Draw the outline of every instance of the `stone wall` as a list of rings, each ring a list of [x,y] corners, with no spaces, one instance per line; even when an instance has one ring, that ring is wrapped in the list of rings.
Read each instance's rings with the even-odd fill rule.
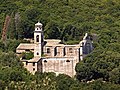
[[[75,58],[68,58],[70,59],[66,58],[51,58],[47,59],[48,58],[42,60],[42,72],[53,72],[57,74],[55,75],[62,74],[66,74],[72,77],[73,76],[74,76],[76,72],[75,71],[75,67],[76,63],[74,59]]]

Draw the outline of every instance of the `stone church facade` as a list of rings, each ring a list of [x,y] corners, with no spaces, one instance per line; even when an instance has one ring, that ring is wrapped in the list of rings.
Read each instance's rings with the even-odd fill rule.
[[[39,23],[35,24],[34,39],[34,43],[22,43],[16,48],[16,52],[17,54],[21,54],[23,52],[27,52],[31,51],[34,52],[34,58],[33,58],[29,60],[21,59],[21,62],[23,62],[25,68],[29,71],[34,74],[36,71],[43,72],[53,72],[57,74],[55,75],[62,74],[66,74],[72,77],[73,76],[76,74],[75,70],[76,62],[77,64],[80,60],[84,60],[82,59],[93,50],[92,41],[90,39],[89,34],[88,36],[87,32],[83,38],[84,39],[77,44],[75,45],[69,45],[61,44],[61,40],[51,39],[44,39],[43,34],[44,34],[42,28],[42,24],[38,22]]]

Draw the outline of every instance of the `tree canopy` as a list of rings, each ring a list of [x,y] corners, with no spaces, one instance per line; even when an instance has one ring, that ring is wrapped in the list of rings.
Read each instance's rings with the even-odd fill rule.
[[[28,90],[32,89],[37,90],[120,90],[120,45],[120,0],[0,0],[0,30],[2,35],[2,31],[6,16],[8,15],[11,17],[9,26],[6,34],[8,39],[5,41],[0,40],[0,89],[8,89],[12,90],[16,89],[23,90]],[[26,69],[24,69],[22,64],[19,59],[15,54],[15,50],[20,42],[27,42],[22,40],[25,38],[33,38],[34,26],[39,20],[43,24],[44,36],[45,38],[60,39],[65,43],[68,44],[78,43],[86,32],[90,34],[93,40],[94,48],[93,52],[88,55],[83,61],[81,61],[77,64],[75,69],[77,73],[75,77],[73,78],[62,74],[62,75],[57,76],[53,73],[41,73],[37,72],[34,76],[29,73]],[[26,56],[30,56],[27,58],[31,58],[32,54]]]

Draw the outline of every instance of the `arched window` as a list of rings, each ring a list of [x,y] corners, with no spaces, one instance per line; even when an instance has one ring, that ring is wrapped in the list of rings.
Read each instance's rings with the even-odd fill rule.
[[[50,48],[47,48],[47,53],[50,53]]]
[[[37,54],[38,55],[39,55],[38,51]]]
[[[37,29],[38,30],[39,30],[38,26]]]
[[[47,63],[46,59],[45,61],[44,59],[44,63]]]
[[[35,71],[35,68],[33,68],[33,71]]]
[[[39,42],[39,35],[37,35],[36,38],[36,42]]]
[[[70,60],[66,60],[66,62],[70,62]]]

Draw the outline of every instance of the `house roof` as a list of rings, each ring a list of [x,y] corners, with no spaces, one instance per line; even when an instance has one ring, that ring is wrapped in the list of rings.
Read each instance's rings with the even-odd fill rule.
[[[47,42],[45,46],[46,47],[58,46],[61,47],[79,47],[79,44],[72,45],[68,45],[60,44],[61,40],[51,39],[46,39],[48,40],[44,40]],[[30,50],[34,50],[35,44],[33,43],[20,43],[18,47],[17,46],[16,50],[28,50],[26,49]]]
[[[43,40],[46,41],[48,46],[48,44],[52,45],[56,45],[60,43],[61,41],[62,40],[54,39],[47,39]]]
[[[48,47],[46,46],[50,47],[48,46],[54,46],[67,47],[75,47],[79,46],[79,44],[71,45],[60,44],[61,42],[61,40],[55,39],[46,39],[45,41],[47,42],[45,46]]]
[[[34,25],[40,26],[38,25],[42,26],[43,25],[39,22]]]
[[[23,50],[28,49],[34,49],[35,45],[36,44],[31,43],[33,44],[29,43],[19,43],[21,44],[17,47],[17,51],[19,49],[25,49]]]

